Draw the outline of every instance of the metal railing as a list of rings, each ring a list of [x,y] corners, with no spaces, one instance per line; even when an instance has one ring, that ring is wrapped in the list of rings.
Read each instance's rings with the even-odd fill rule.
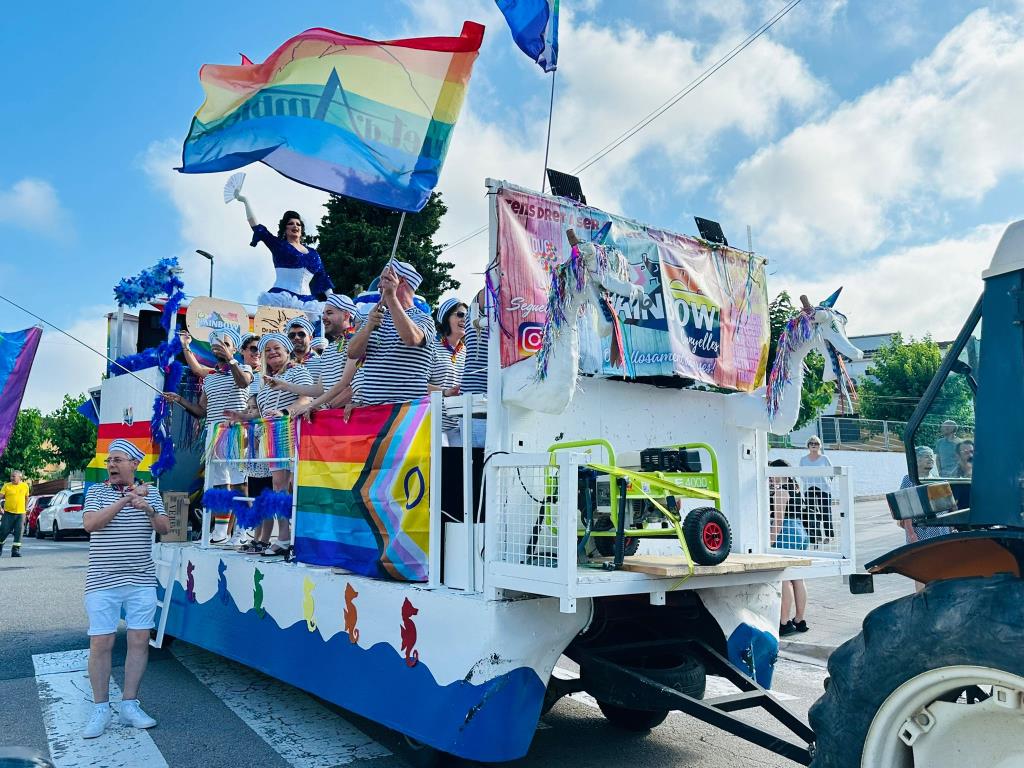
[[[768,435],[770,448],[804,448],[808,437],[813,433],[821,439],[824,447],[835,449],[895,452],[905,452],[904,438],[907,422],[888,420],[877,420],[835,416],[819,416],[814,423],[786,435]],[[973,425],[959,425],[957,436],[961,439],[973,438]]]

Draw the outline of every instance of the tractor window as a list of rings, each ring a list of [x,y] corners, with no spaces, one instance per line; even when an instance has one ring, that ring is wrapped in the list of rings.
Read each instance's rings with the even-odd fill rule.
[[[980,315],[969,336],[962,336],[946,350],[943,360],[944,368],[948,355],[956,355],[941,385],[927,406],[923,419],[912,436],[917,462],[918,483],[939,479],[968,484],[973,471],[974,449],[975,402],[981,331]]]

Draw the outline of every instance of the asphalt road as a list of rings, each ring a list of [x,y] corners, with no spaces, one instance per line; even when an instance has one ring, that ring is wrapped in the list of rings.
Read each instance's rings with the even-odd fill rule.
[[[143,706],[160,722],[147,736],[168,766],[215,768],[234,766],[313,766],[350,765],[354,768],[389,768],[415,762],[416,756],[394,732],[318,701],[297,690],[177,642],[168,649],[153,652],[141,695]],[[43,709],[55,707],[52,693],[41,697],[33,657],[87,648],[82,600],[87,543],[26,540],[22,559],[11,559],[7,550],[0,561],[0,723],[0,747],[23,746],[46,753],[72,747],[59,764],[64,766],[109,765],[105,749],[128,731],[116,731],[86,745],[76,736],[80,725],[65,717],[66,743],[47,738]],[[737,766],[793,766],[790,762],[677,712],[648,735],[629,734],[611,727],[585,694],[562,699],[541,721],[528,756],[515,764],[524,768],[604,766],[733,768]],[[821,692],[826,671],[821,662],[784,654],[776,667],[775,686],[787,705],[806,721],[807,710]],[[303,712],[297,734],[254,729],[242,715],[238,703],[257,701],[260,695]],[[314,750],[288,747],[289,737],[300,745],[317,737],[314,728],[338,728],[338,735],[326,737],[341,745],[335,759],[318,758]],[[70,674],[72,684],[84,702],[89,687],[84,672]],[[719,678],[709,678],[709,693],[727,693],[735,689]],[[114,652],[115,666],[124,655],[123,629]],[[750,720],[769,727],[768,718],[750,713]],[[212,668],[220,674],[219,683],[202,672]],[[115,667],[114,676],[120,685],[122,669]],[[138,765],[153,765],[153,759],[139,760]],[[314,724],[318,712],[323,722]]]

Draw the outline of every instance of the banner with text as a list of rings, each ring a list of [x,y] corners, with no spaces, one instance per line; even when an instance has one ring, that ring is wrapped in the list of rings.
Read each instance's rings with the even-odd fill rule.
[[[657,229],[561,198],[523,193],[504,188],[498,194],[498,244],[501,269],[499,296],[502,333],[501,363],[504,368],[536,353],[542,344],[551,269],[566,260],[571,252],[565,232],[573,228],[578,237],[617,251],[628,262],[630,281],[643,288],[643,298],[636,302],[612,294],[610,303],[621,322],[626,351],[638,377],[675,375],[726,388],[749,391],[763,384],[769,343],[769,326],[764,259],[735,249],[710,246],[695,238]],[[580,319],[580,372],[611,376],[623,375],[622,367],[611,363],[611,336],[600,333],[599,308],[590,308]]]

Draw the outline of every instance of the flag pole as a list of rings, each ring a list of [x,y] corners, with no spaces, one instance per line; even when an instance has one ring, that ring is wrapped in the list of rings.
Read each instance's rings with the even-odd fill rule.
[[[393,267],[400,237],[403,229],[406,212],[402,211],[393,244],[388,264],[389,267]]]
[[[546,172],[548,165],[548,161],[550,144],[553,110],[553,105],[555,89],[555,76],[557,73],[557,69],[553,69],[551,76],[551,89],[549,107],[549,114],[547,128],[547,135],[545,147],[544,166],[542,173],[542,185],[541,192],[544,193],[546,188]]]

